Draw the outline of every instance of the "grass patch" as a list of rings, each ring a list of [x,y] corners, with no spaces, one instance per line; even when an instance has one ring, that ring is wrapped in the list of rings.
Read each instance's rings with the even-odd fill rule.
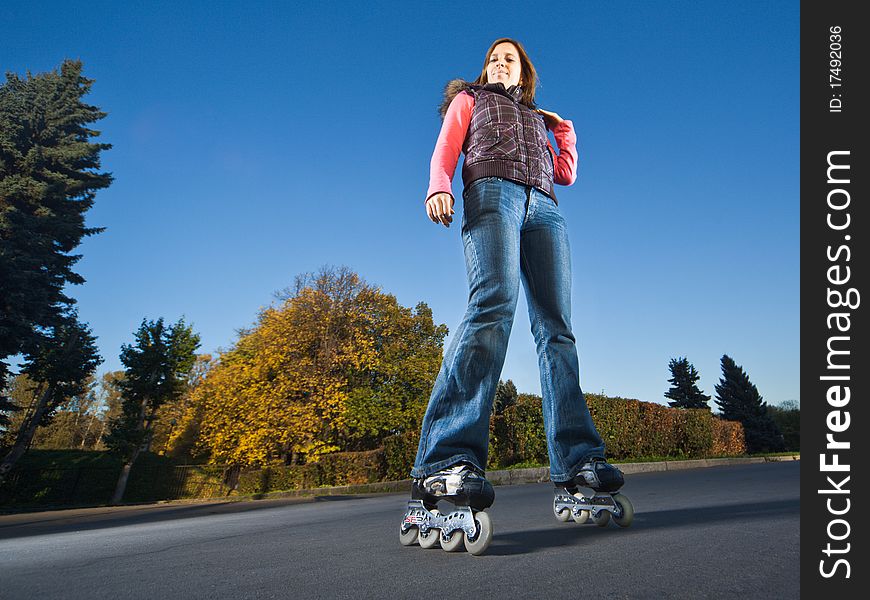
[[[504,469],[509,470],[531,468],[536,468],[547,467],[550,465],[532,461],[526,461],[518,463],[505,467],[501,467]]]
[[[761,453],[749,455],[746,456],[761,457],[771,457],[788,456],[801,455],[799,450],[794,451],[775,452],[767,453]]]
[[[789,456],[793,456],[800,453],[795,451],[787,452],[782,452],[749,454],[745,454],[733,456],[717,456],[697,457],[675,456],[651,456],[631,457],[622,459],[608,460],[611,464],[637,463],[658,462],[669,462],[695,460],[709,459],[730,458],[767,457]],[[507,470],[548,467],[548,464],[530,461],[526,461],[499,468]]]

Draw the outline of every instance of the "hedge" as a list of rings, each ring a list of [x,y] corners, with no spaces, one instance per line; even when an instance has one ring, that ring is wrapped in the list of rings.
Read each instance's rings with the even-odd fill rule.
[[[724,421],[705,409],[679,409],[632,399],[586,394],[587,405],[598,430],[605,442],[607,457],[616,460],[649,457],[695,458],[742,455],[746,451],[742,425],[738,422]],[[487,469],[503,468],[520,463],[548,464],[548,459],[541,398],[523,393],[516,403],[508,408],[500,415],[493,415],[490,425],[489,455]],[[384,443],[386,468],[388,479],[407,478],[415,457],[420,434],[415,431],[387,438]]]
[[[732,421],[728,421],[721,419],[713,419],[713,441],[711,454],[714,456],[724,456],[739,455],[745,453],[745,439],[743,427],[740,422]]]
[[[364,452],[350,452],[322,455],[316,461],[302,465],[273,464],[257,470],[243,470],[225,465],[176,465],[173,460],[144,453],[133,468],[124,501],[149,501],[172,498],[211,497],[226,494],[261,494],[273,491],[301,489],[407,479],[413,464],[419,440],[419,430],[386,437],[381,448]],[[743,427],[739,422],[724,421],[705,409],[676,409],[637,400],[586,394],[586,400],[593,419],[606,444],[607,458],[618,460],[651,457],[683,457],[687,458],[741,455],[746,451]],[[488,469],[502,468],[521,463],[548,464],[548,456],[540,396],[521,394],[516,403],[491,419]],[[106,467],[85,476],[76,472],[77,486],[48,479],[53,470],[47,463],[41,477],[20,472],[18,484],[0,494],[0,504],[14,505],[67,503],[78,504],[98,503],[114,489],[121,463],[117,458],[106,457],[100,464]]]
[[[116,487],[123,465],[120,457],[107,452],[64,450],[37,450],[26,454],[11,472],[4,485],[0,487],[0,509],[5,511],[32,508],[103,505],[109,503]],[[177,460],[149,452],[141,452],[130,473],[123,499],[126,503],[155,501],[164,499],[221,497],[226,495],[230,488],[226,481],[226,467],[221,465],[180,465]]]
[[[351,485],[383,481],[386,473],[383,448],[369,451],[336,453],[322,455],[316,462],[290,466],[282,464],[269,465],[261,469],[240,472],[237,494],[258,494],[281,490],[306,489],[328,486]]]

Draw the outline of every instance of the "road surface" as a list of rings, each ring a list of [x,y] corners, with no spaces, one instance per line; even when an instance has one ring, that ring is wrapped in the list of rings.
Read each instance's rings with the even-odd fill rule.
[[[91,519],[85,518],[0,526],[0,598],[75,600],[161,598],[257,599],[424,598],[556,598],[570,600],[584,598],[797,598],[799,594],[799,461],[726,466],[629,475],[623,491],[634,503],[636,515],[631,528],[557,522],[552,513],[552,484],[532,484],[496,487],[496,503],[490,510],[495,538],[484,556],[400,546],[397,532],[407,499],[405,494],[321,498],[317,502],[267,501],[198,506],[177,505],[156,510],[134,510]]]

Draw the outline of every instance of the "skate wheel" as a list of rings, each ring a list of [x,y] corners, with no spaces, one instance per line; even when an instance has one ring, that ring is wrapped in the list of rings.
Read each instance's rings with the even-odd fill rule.
[[[418,542],[421,547],[425,549],[429,549],[433,548],[439,544],[440,532],[438,529],[431,528],[424,534],[421,530],[418,534]]]
[[[609,524],[611,516],[611,512],[604,510],[599,510],[597,514],[592,516],[592,519],[595,524],[600,527],[605,527]]]
[[[456,552],[462,550],[464,543],[464,534],[462,530],[455,530],[448,536],[446,542],[443,536],[439,536],[442,549],[447,552]]]
[[[556,519],[561,522],[567,522],[571,520],[572,514],[570,509],[563,509],[560,511],[555,513]]]
[[[411,546],[417,542],[418,534],[418,528],[414,526],[409,527],[407,531],[403,531],[400,527],[400,543],[404,546]]]
[[[576,514],[570,513],[576,523],[581,524],[586,523],[590,516],[590,510],[581,510]]]
[[[487,513],[480,511],[475,514],[474,517],[478,532],[474,539],[470,539],[464,535],[465,549],[471,554],[477,556],[483,554],[491,543],[492,537],[492,525],[490,517]]]
[[[633,521],[634,515],[633,505],[626,495],[618,494],[613,494],[613,499],[622,512],[622,515],[618,517],[614,515],[613,520],[619,527],[629,527]]]

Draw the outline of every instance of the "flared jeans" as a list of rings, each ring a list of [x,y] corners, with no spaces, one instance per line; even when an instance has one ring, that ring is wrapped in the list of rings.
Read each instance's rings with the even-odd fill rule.
[[[543,413],[552,482],[563,482],[572,479],[588,459],[605,456],[605,445],[593,423],[580,386],[578,357],[571,325],[571,270],[568,234],[563,216],[552,198],[533,187],[496,177],[474,180],[463,192],[464,208],[461,228],[469,287],[468,307],[446,351],[425,414],[412,477],[420,478],[463,461],[483,471],[487,463],[490,417],[497,384],[503,367],[518,298],[520,280],[524,287],[539,364]]]

